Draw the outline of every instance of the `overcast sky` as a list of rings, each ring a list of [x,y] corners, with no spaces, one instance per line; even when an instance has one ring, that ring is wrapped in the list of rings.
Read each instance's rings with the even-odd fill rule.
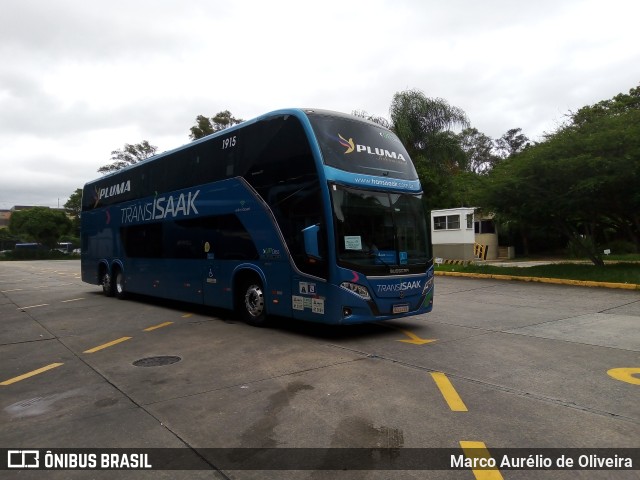
[[[17,205],[63,205],[76,188],[99,176],[96,169],[110,162],[110,151],[147,140],[161,152],[189,142],[188,133],[198,114],[209,116],[227,109],[236,117],[247,119],[283,107],[315,107],[347,112],[359,110],[386,117],[394,92],[417,88],[430,97],[439,97],[464,110],[475,128],[495,139],[511,128],[520,128],[532,141],[557,128],[566,113],[629,90],[640,83],[639,0],[546,0],[530,1],[508,0],[415,0],[317,1],[111,0],[104,2],[85,0],[0,0],[0,210]]]

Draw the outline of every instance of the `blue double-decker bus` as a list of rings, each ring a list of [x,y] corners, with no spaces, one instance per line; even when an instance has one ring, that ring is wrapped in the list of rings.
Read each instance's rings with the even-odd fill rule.
[[[334,324],[350,324],[385,320],[430,312],[433,300],[433,264],[420,183],[412,161],[394,133],[372,122],[354,116],[319,110],[288,109],[269,113],[87,183],[83,190],[81,264],[83,281],[102,286],[105,295],[123,298],[129,292],[236,310],[247,323],[261,326],[273,315]]]

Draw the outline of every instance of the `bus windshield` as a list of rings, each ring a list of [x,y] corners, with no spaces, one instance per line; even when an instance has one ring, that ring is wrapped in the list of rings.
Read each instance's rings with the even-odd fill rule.
[[[387,177],[405,180],[417,180],[418,176],[406,150],[395,134],[388,130],[372,123],[342,116],[331,116],[315,113],[308,115],[322,151],[324,164],[345,171],[361,174]]]
[[[429,259],[429,245],[425,218],[421,195],[364,190],[331,184],[331,190],[339,264],[347,268],[356,268],[366,273],[404,273],[423,270]]]

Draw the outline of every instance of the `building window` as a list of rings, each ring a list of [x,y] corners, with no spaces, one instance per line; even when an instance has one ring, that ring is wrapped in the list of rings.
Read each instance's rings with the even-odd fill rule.
[[[460,215],[450,215],[446,216],[441,216],[433,217],[434,226],[434,230],[449,230],[460,229]]]
[[[487,220],[475,221],[475,234],[487,234],[491,233],[491,234],[496,232],[495,227],[493,220]]]
[[[466,215],[466,228],[468,229],[472,229],[474,226],[473,217],[474,217],[473,213],[470,213]]]

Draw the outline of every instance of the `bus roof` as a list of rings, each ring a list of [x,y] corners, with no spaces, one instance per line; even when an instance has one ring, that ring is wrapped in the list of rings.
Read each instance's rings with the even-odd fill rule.
[[[104,181],[104,180],[140,165],[151,162],[166,156],[171,155],[199,144],[207,142],[214,138],[228,135],[234,131],[241,129],[249,125],[275,116],[288,115],[292,115],[299,118],[303,118],[309,115],[319,115],[330,116],[358,121],[370,124],[379,128],[387,129],[385,127],[362,117],[335,111],[323,109],[309,108],[286,108],[269,112],[249,120],[244,121],[240,123],[188,143],[152,156],[142,161],[125,167],[117,171],[111,172],[93,180],[86,182],[85,187],[91,184]]]

